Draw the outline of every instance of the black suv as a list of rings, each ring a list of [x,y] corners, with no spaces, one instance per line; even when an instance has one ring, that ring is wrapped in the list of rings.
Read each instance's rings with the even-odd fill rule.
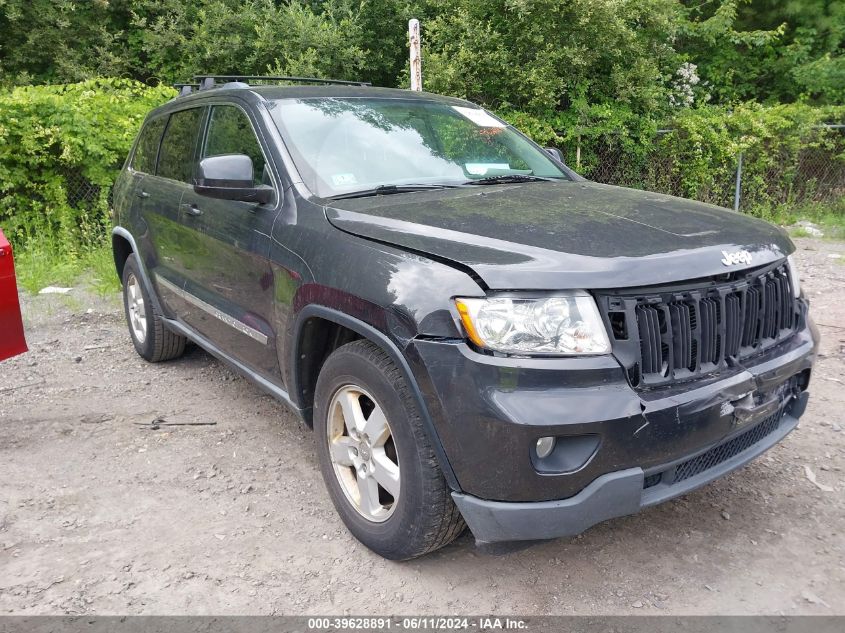
[[[817,338],[790,254],[795,248],[783,231],[767,223],[704,203],[589,182],[568,169],[555,149],[544,150],[497,117],[464,100],[416,92],[323,81],[323,85],[261,85],[204,77],[201,86],[150,112],[116,185],[113,246],[132,342],[142,358],[153,362],[176,358],[192,340],[286,403],[316,431],[317,453],[330,496],[348,529],[369,548],[390,559],[408,559],[445,546],[468,525],[479,542],[543,539],[575,534],[595,524],[681,495],[743,465],[784,438],[804,411]]]

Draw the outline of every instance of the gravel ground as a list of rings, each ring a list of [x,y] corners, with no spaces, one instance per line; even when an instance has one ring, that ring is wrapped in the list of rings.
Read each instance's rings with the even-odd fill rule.
[[[0,613],[33,614],[378,614],[462,613],[529,614],[845,614],[845,366],[845,244],[800,238],[798,255],[805,287],[824,338],[813,381],[809,411],[796,432],[746,468],[697,492],[631,517],[606,522],[575,538],[540,543],[518,551],[480,551],[467,533],[445,550],[409,563],[390,563],[367,551],[348,534],[332,507],[317,468],[312,434],[282,406],[196,347],[178,361],[153,366],[142,361],[131,347],[117,297],[101,299],[77,290],[66,296],[22,297],[31,351],[0,366]],[[172,422],[214,422],[207,426],[178,426],[154,431],[140,426],[160,416]],[[810,467],[821,487],[808,480],[805,467]]]

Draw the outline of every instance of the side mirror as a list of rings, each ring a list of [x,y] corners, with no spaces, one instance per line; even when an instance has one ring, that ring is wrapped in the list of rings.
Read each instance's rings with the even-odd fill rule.
[[[201,160],[199,164],[199,175],[194,186],[194,192],[204,196],[219,199],[252,202],[262,204],[270,202],[273,198],[274,190],[266,185],[255,186],[253,176],[253,164],[249,156],[236,154],[209,157]]]
[[[563,156],[559,149],[552,147],[548,147],[544,149],[550,156],[560,163],[564,164]]]

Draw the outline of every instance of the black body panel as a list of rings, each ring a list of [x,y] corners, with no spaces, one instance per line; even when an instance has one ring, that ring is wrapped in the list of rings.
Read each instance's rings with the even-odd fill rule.
[[[617,288],[679,281],[725,273],[722,250],[746,249],[752,254],[754,266],[777,261],[795,250],[783,230],[758,220],[710,205],[664,195],[587,182],[527,183],[366,198],[330,202],[327,214],[332,224],[346,231],[453,261],[474,270],[490,289],[512,289]]]

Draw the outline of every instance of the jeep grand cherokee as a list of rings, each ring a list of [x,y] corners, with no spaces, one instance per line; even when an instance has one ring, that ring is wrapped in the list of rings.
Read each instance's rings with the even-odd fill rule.
[[[192,340],[286,403],[316,432],[317,454],[330,497],[346,526],[365,545],[388,559],[410,559],[448,544],[467,526],[480,542],[543,539],[576,534],[599,522],[682,495],[746,463],[787,436],[804,411],[817,338],[790,254],[795,248],[782,229],[708,204],[586,181],[567,167],[556,150],[543,150],[501,119],[467,101],[424,93],[320,81],[323,85],[256,85],[234,78],[201,77],[201,86],[150,112],[115,187],[114,253],[132,342],[143,359],[153,362],[176,358]]]

